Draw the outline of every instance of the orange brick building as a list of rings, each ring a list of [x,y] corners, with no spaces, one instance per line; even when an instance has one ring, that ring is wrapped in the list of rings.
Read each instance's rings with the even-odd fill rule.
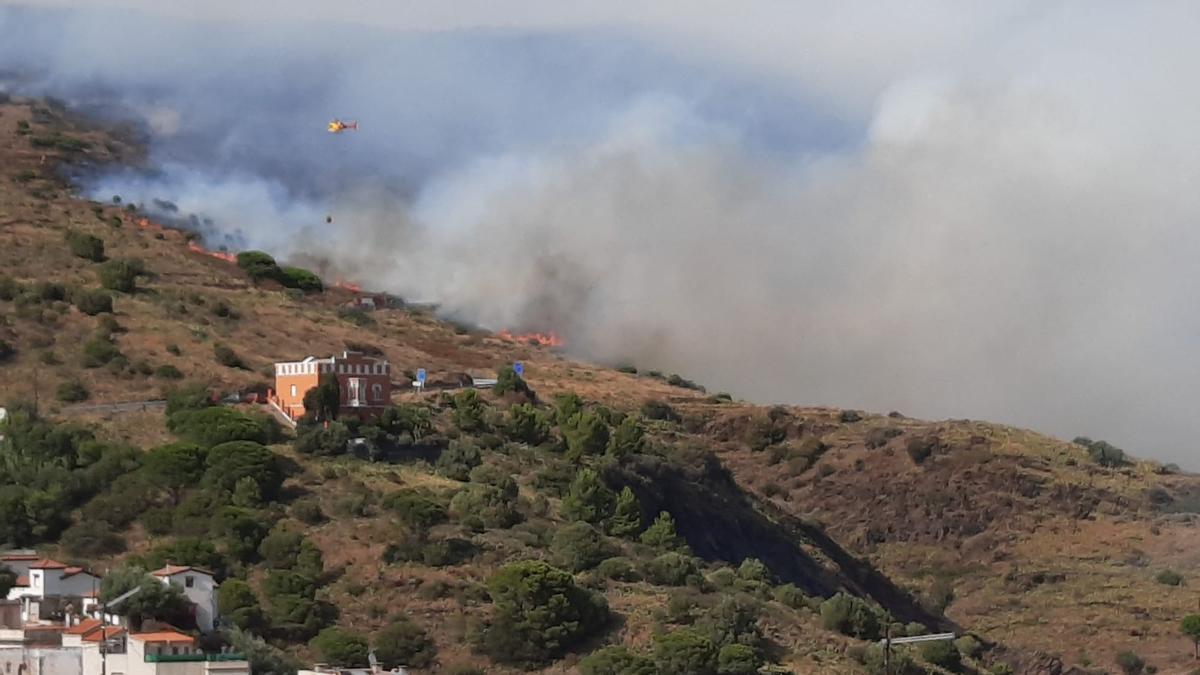
[[[320,359],[310,356],[302,361],[275,363],[275,388],[270,397],[271,401],[293,420],[303,416],[305,412],[303,400],[306,393],[317,386],[325,378],[336,377],[341,397],[341,407],[338,415],[363,418],[377,415],[391,402],[391,376],[390,365],[387,360],[374,358],[355,352],[345,352],[341,355]]]

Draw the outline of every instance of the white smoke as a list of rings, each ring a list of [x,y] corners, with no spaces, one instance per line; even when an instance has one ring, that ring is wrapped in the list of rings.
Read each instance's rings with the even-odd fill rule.
[[[147,200],[159,196],[204,213],[245,242],[286,256],[319,253],[389,291],[442,302],[452,311],[493,327],[557,329],[580,356],[659,367],[756,400],[840,405],[934,417],[988,418],[1069,436],[1105,437],[1136,452],[1193,466],[1189,407],[1200,367],[1195,304],[1200,130],[1194,122],[1197,49],[1191,36],[1200,8],[1184,3],[1008,3],[980,16],[954,3],[931,2],[877,14],[763,2],[731,17],[699,7],[682,17],[652,3],[642,16],[597,6],[524,15],[518,6],[502,19],[482,5],[454,21],[426,6],[410,20],[377,4],[373,28],[313,24],[328,3],[293,3],[297,24],[245,23],[227,31],[219,51],[191,24],[124,14],[103,25],[105,37],[122,47],[90,60],[96,16],[10,33],[37,20],[0,9],[0,39],[23,37],[0,60],[47,64],[43,90],[81,100],[112,99],[135,108],[179,110],[179,129],[156,147],[166,171],[152,178],[105,177],[97,190]],[[361,132],[330,136],[320,130],[327,118],[363,116]],[[164,50],[143,72],[132,66]]]

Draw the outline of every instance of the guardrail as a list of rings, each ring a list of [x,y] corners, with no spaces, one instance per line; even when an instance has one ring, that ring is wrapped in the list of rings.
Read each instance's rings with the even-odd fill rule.
[[[219,653],[215,654],[199,653],[191,654],[145,654],[145,662],[211,662],[246,661],[245,655],[237,654]]]

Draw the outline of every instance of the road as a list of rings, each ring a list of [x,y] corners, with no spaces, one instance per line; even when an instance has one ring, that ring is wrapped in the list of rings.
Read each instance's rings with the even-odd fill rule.
[[[157,410],[165,408],[166,400],[147,400],[143,401],[122,402],[103,404],[80,404],[65,406],[62,410],[62,414],[94,414],[139,412],[151,410]]]

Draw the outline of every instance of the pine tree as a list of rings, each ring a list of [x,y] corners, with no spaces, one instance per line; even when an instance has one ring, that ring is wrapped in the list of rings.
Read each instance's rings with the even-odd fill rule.
[[[675,521],[669,512],[662,511],[651,525],[641,534],[640,539],[642,543],[660,548],[671,549],[680,547],[682,543],[676,532]]]
[[[637,498],[629,487],[625,487],[618,496],[613,516],[609,522],[608,530],[611,535],[629,538],[637,534],[642,529],[640,505]]]
[[[603,482],[595,471],[589,468],[583,468],[578,473],[571,485],[568,494],[562,499],[562,513],[565,518],[597,524],[609,518],[613,513],[615,496]]]
[[[628,416],[617,426],[610,438],[607,453],[615,457],[620,458],[641,452],[644,444],[643,438],[644,432],[642,425],[632,416]]]

